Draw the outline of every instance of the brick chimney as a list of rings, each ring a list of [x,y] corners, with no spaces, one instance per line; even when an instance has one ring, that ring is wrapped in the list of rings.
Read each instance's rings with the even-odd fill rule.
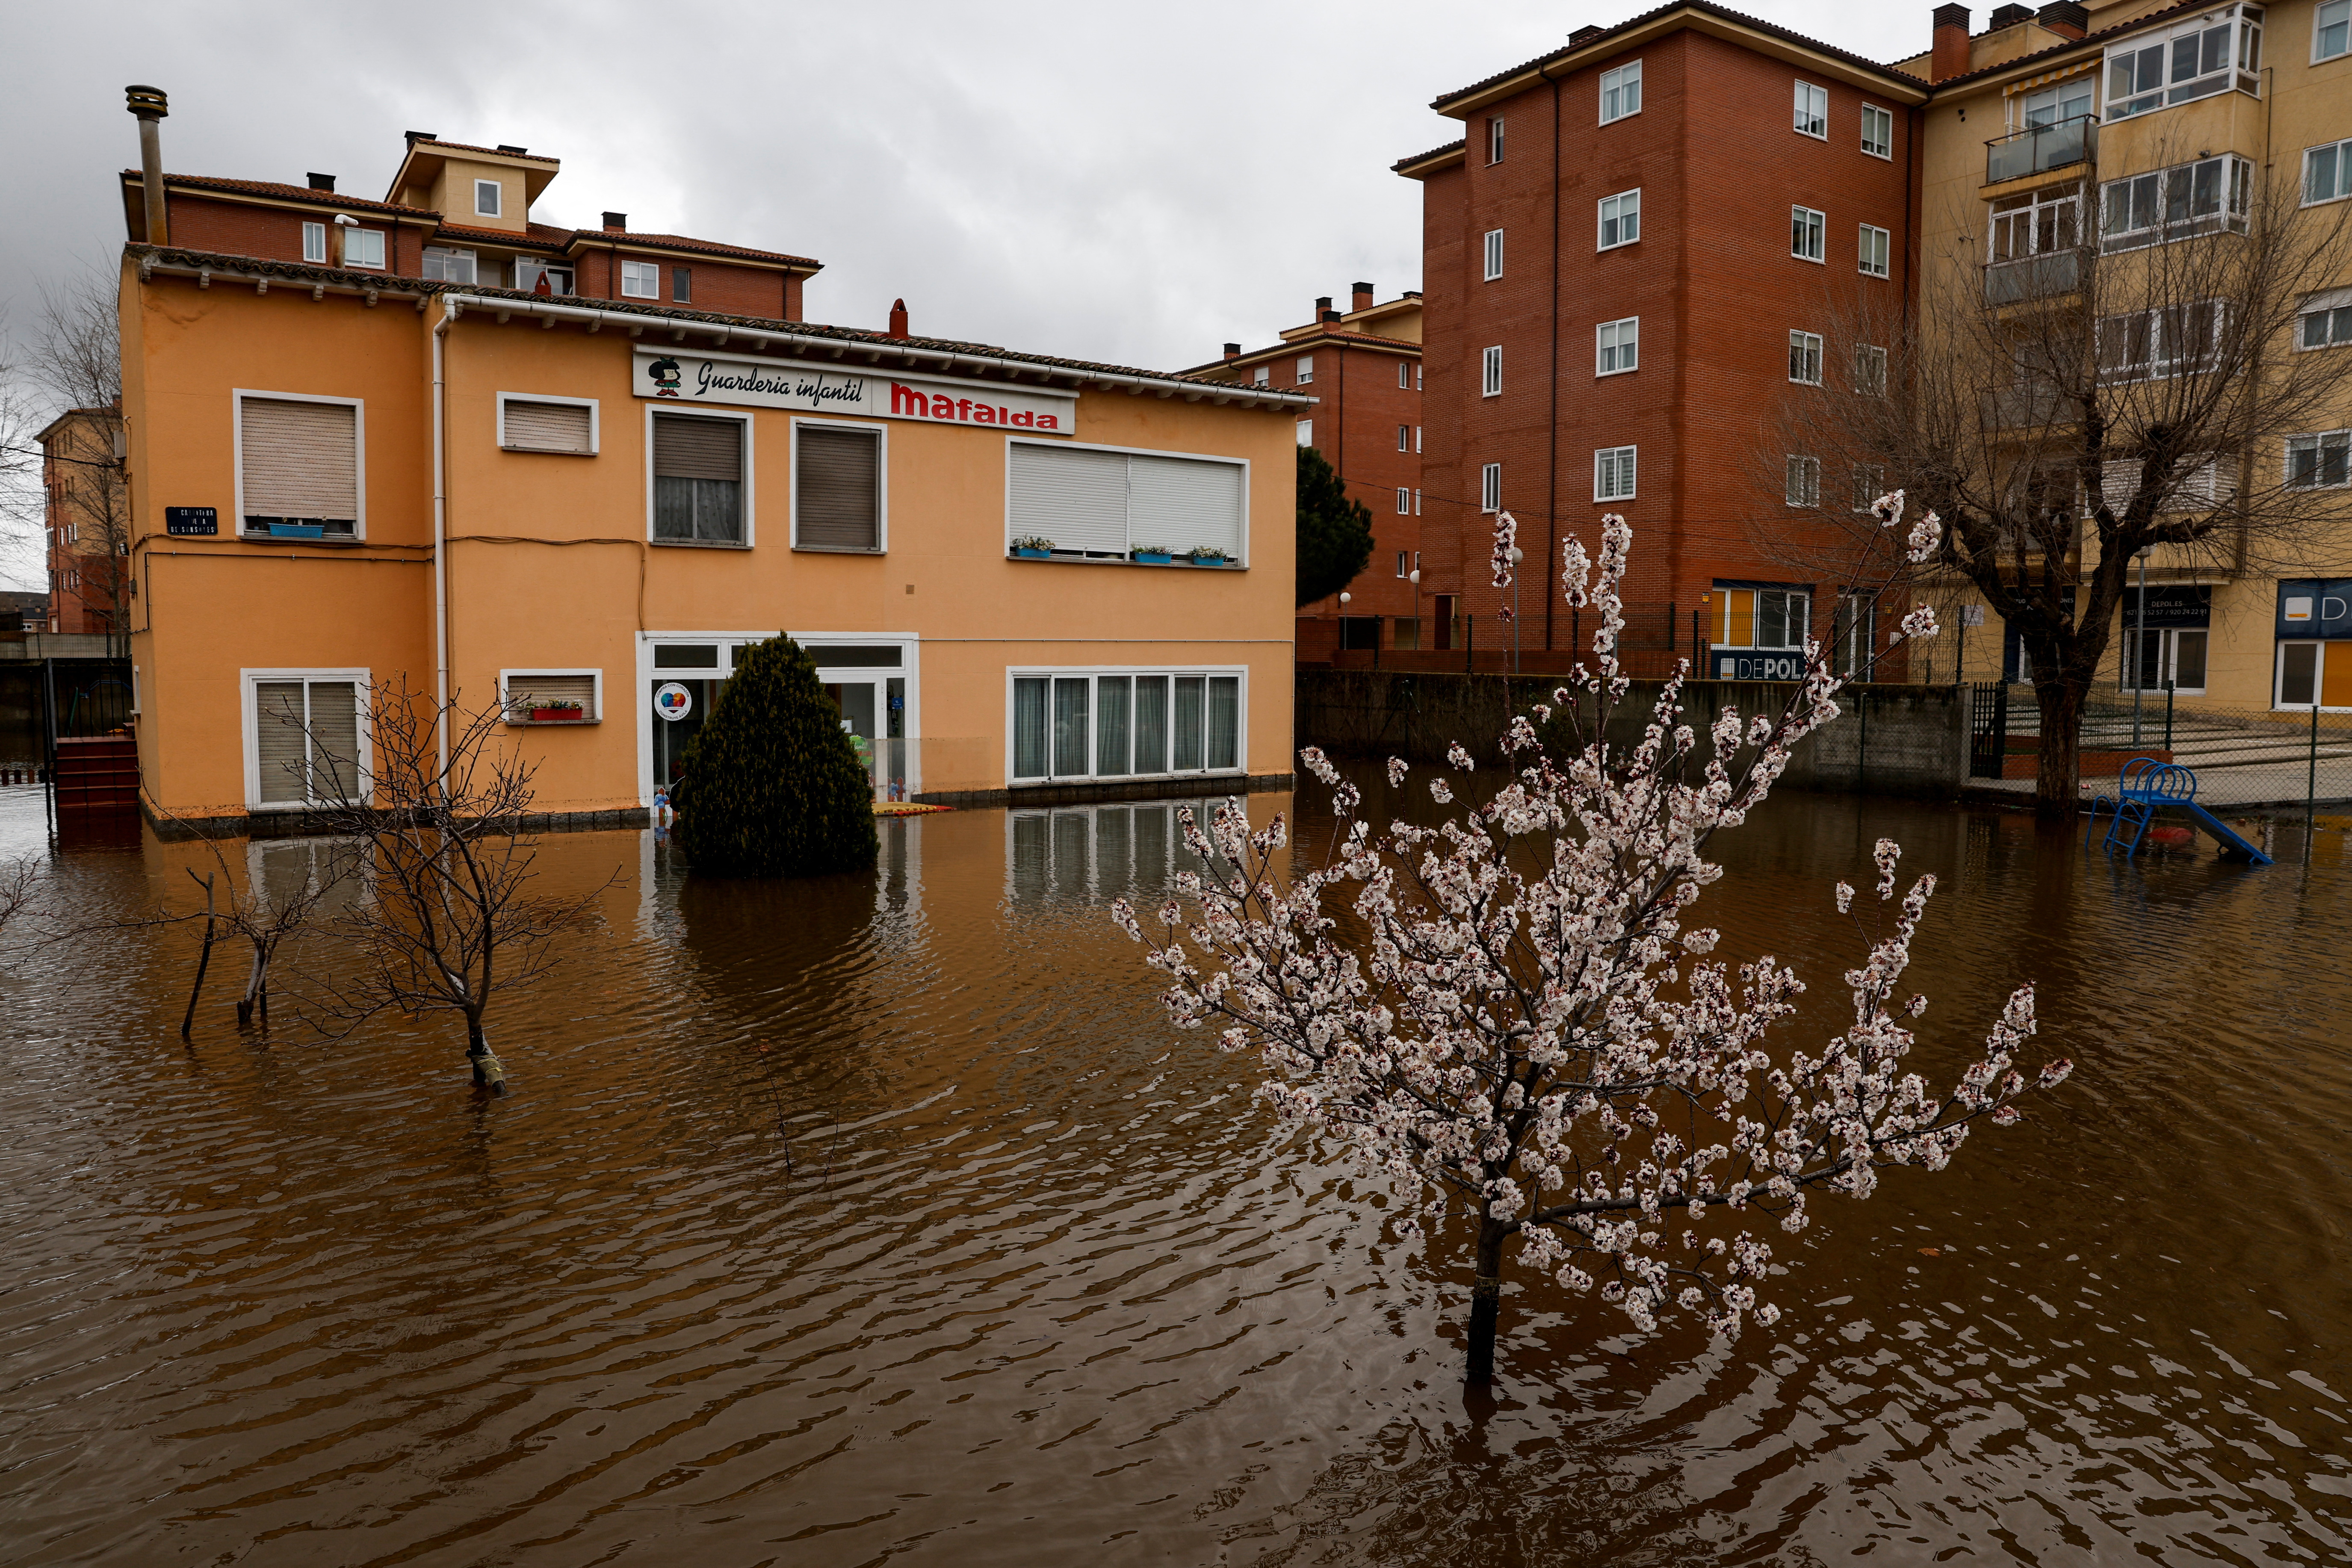
[[[602,214],[603,228],[606,233],[626,233],[626,214],[619,212],[606,211]]]
[[[1331,311],[1333,305],[1333,296],[1318,297],[1315,302],[1316,319],[1319,321]]]
[[[1374,302],[1374,291],[1370,282],[1359,281],[1352,284],[1352,310],[1360,311],[1370,309]]]
[[[1989,18],[1989,30],[1996,31],[2033,20],[2035,15],[2032,9],[2025,5],[2011,3],[1997,6]]]
[[[2086,6],[2073,0],[2054,0],[2041,6],[2037,19],[2044,28],[2070,38],[2079,39],[2087,33],[2089,17]]]
[[[895,300],[889,313],[889,323],[887,335],[895,339],[906,339],[909,337],[908,310],[903,299]]]
[[[1970,68],[1969,8],[1956,3],[1937,5],[1933,14],[1933,33],[1929,80],[1934,83],[1966,73]]]
[[[335,175],[311,172],[306,174],[309,189],[332,194],[335,189]]]
[[[1237,359],[1241,353],[1241,344],[1236,342],[1228,342],[1223,344],[1223,359],[1228,362]]]
[[[1598,26],[1587,25],[1573,29],[1570,35],[1570,41],[1571,47],[1579,46],[1606,30]]]

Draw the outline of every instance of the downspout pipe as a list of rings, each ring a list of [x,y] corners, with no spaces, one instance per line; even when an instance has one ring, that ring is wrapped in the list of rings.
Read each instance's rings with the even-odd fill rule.
[[[160,246],[168,244],[168,221],[160,151],[159,121],[168,115],[167,94],[159,88],[133,83],[126,88],[126,108],[140,122],[140,131],[146,243]]]
[[[433,546],[436,652],[436,752],[441,775],[446,779],[449,762],[448,705],[449,700],[446,539],[446,364],[447,331],[464,309],[457,300],[445,297],[441,312],[433,328]]]

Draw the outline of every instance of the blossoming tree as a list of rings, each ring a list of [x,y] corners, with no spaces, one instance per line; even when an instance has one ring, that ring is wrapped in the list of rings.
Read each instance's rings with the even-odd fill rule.
[[[1287,836],[1281,817],[1255,833],[1237,805],[1221,805],[1205,829],[1185,814],[1187,841],[1212,869],[1184,875],[1158,913],[1148,962],[1171,978],[1164,1001],[1178,1027],[1220,1026],[1223,1049],[1256,1048],[1271,1075],[1258,1092],[1284,1121],[1324,1136],[1410,1201],[1400,1222],[1409,1232],[1452,1211],[1475,1221],[1467,1380],[1491,1382],[1505,1250],[1577,1293],[1596,1290],[1645,1331],[1678,1308],[1726,1337],[1780,1315],[1759,1293],[1773,1256],[1756,1222],[1801,1231],[1816,1190],[1868,1197],[1885,1166],[1943,1169],[1979,1118],[2008,1124],[2029,1081],[2012,1063],[2036,1026],[2032,987],[2019,988],[1989,1030],[1982,1056],[1943,1089],[1902,1068],[1927,999],[1897,993],[1935,879],[1922,875],[1897,897],[1897,845],[1876,846],[1875,922],[1862,923],[1852,887],[1837,886],[1836,905],[1860,926],[1868,956],[1847,973],[1853,1022],[1817,1050],[1774,1058],[1766,1040],[1805,989],[1794,970],[1768,955],[1737,968],[1709,957],[1718,935],[1686,918],[1720,868],[1705,858],[1709,839],[1761,804],[1802,738],[1835,716],[1838,681],[1819,642],[1809,645],[1807,678],[1778,714],[1725,711],[1701,740],[1680,718],[1685,676],[1669,680],[1630,749],[1609,742],[1610,718],[1630,690],[1615,658],[1631,528],[1607,516],[1597,562],[1571,540],[1562,578],[1569,602],[1599,612],[1591,658],[1504,739],[1513,774],[1487,801],[1433,828],[1396,821],[1382,833],[1357,814],[1361,794],[1314,749],[1302,761],[1332,791],[1339,822],[1322,866],[1279,868]],[[1939,533],[1931,512],[1897,542],[1901,493],[1878,502],[1887,568],[1927,558]],[[1933,635],[1931,612],[1906,616],[1895,639]],[[1130,936],[1146,941],[1142,919],[1122,900],[1114,916]],[[1557,724],[1572,744],[1556,760],[1538,732]],[[2063,1081],[2070,1063],[2042,1068],[2041,1088]],[[1427,785],[1441,806],[1454,799],[1442,775]],[[1466,773],[1473,761],[1456,743],[1451,766]]]

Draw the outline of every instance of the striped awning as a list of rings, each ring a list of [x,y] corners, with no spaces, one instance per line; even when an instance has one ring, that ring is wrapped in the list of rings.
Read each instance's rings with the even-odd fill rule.
[[[2032,91],[2051,84],[2079,75],[2095,73],[2101,63],[2100,58],[2093,58],[2045,72],[2010,85],[2004,89],[2005,95],[2014,95]]]

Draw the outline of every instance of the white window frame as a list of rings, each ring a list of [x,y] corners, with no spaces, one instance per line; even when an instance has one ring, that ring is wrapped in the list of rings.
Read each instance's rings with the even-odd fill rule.
[[[1031,445],[1064,450],[1076,449],[1128,456],[1140,456],[1221,464],[1240,470],[1238,555],[1229,559],[1235,570],[1246,568],[1252,558],[1254,460],[1227,454],[1184,451],[1162,448],[1007,436],[1003,482],[1004,499],[1002,515],[1003,536],[1008,542],[1014,537],[1013,512],[1012,447],[1016,445]],[[1311,419],[1297,421],[1302,433],[1311,433]],[[1140,542],[1165,542],[1136,540],[1130,535],[1128,547],[1131,552]],[[1311,446],[1311,439],[1300,439],[1299,446]]]
[[[386,230],[354,226],[345,230],[343,266],[347,268],[375,270],[388,270],[392,254]],[[377,261],[355,260],[351,254],[352,241],[362,236],[372,236],[383,249],[384,258]]]
[[[1866,155],[1892,161],[1894,121],[1893,110],[1865,100],[1862,107],[1862,128],[1860,150]],[[1870,131],[1874,115],[1883,125],[1885,131],[1884,150],[1874,147],[1870,138]]]
[[[497,180],[476,177],[473,181],[474,195],[473,215],[478,216],[503,217],[503,182]],[[484,194],[486,190],[489,193],[489,204],[484,206]]]
[[[1398,366],[1399,379],[1398,384],[1400,390],[1412,390],[1412,363],[1405,361],[1400,361]]]
[[[2210,374],[2219,361],[2221,343],[2230,328],[2228,300],[2210,300],[2193,302],[2186,307],[2166,307],[2097,318],[2093,322],[2094,370],[2104,384],[2119,384],[2134,381],[2170,379],[2186,374]],[[2149,362],[2110,369],[2105,363],[2099,342],[2101,331],[2108,323],[2127,321],[2136,319],[2153,321],[2148,336],[2152,354]],[[2182,309],[2192,310],[2208,307],[2212,312],[2211,337],[2202,349],[2182,353],[2166,330],[2167,318]]]
[[[1398,515],[1409,515],[1410,510],[1411,492],[1409,487],[1396,487],[1396,511]]]
[[[1628,501],[1637,499],[1638,475],[1638,447],[1634,445],[1594,449],[1593,499],[1595,502]],[[1605,492],[1601,481],[1602,461],[1604,458],[1614,459],[1621,476],[1630,455],[1636,486]]]
[[[1314,356],[1310,354],[1297,357],[1295,370],[1295,384],[1301,385],[1311,384],[1314,380]]]
[[[1490,345],[1482,350],[1482,397],[1498,397],[1502,391],[1502,345]]]
[[[1852,466],[1853,498],[1851,510],[1857,514],[1870,511],[1878,499],[1887,493],[1885,486],[1885,469],[1883,464],[1856,463]]]
[[[1402,551],[1395,551],[1395,566],[1394,576],[1401,581],[1408,577],[1408,567],[1409,552]]]
[[[1639,243],[1641,237],[1641,203],[1642,188],[1637,186],[1626,191],[1612,194],[1599,199],[1596,204],[1596,251],[1607,251]],[[1621,237],[1624,231],[1624,212],[1622,205],[1630,197],[1633,203],[1633,235],[1607,242],[1603,237],[1608,205],[1612,203],[1621,204],[1617,219]]]
[[[1270,366],[1264,364],[1254,367],[1252,383],[1253,386],[1270,386]]]
[[[1496,280],[1503,277],[1504,257],[1504,229],[1496,228],[1486,232],[1484,236],[1484,281]]]
[[[533,722],[527,718],[516,719],[511,703],[510,682],[517,677],[590,677],[592,681],[590,715],[573,723],[603,723],[606,713],[604,671],[600,668],[535,667],[503,668],[499,671],[499,700],[501,711],[507,715],[506,723],[530,727]]]
[[[1639,58],[1602,72],[1599,79],[1598,100],[1599,124],[1607,125],[1641,114],[1643,87],[1642,62]],[[1619,94],[1619,108],[1615,114],[1610,112],[1610,94],[1613,90]],[[1622,107],[1629,88],[1633,105],[1631,109]]]
[[[2352,489],[2352,429],[2294,432],[2283,437],[2281,479],[2283,488],[2297,490]],[[2346,478],[2336,483],[2320,482],[2298,485],[2294,479],[2293,462],[2297,443],[2310,443],[2315,449],[2324,450],[2328,442],[2336,442],[2347,453]]]
[[[1490,115],[1486,120],[1487,163],[1490,166],[1503,162],[1506,151],[1505,119],[1500,115]]]
[[[1820,458],[1790,453],[1787,457],[1784,473],[1784,505],[1796,509],[1817,510],[1820,506],[1821,461]]]
[[[1130,781],[1207,777],[1246,777],[1249,772],[1249,736],[1251,711],[1251,677],[1249,665],[1161,664],[1146,665],[1007,665],[1003,679],[1003,775],[1008,787],[1097,781],[1123,784]],[[1171,679],[1170,708],[1173,719],[1173,679],[1179,677],[1238,678],[1235,766],[1107,775],[1094,773],[1099,700],[1096,681],[1100,678],[1167,676]],[[1060,775],[1051,772],[1052,736],[1047,735],[1048,772],[1039,776],[1016,773],[1017,727],[1015,681],[1020,679],[1044,679],[1049,681],[1047,722],[1051,724],[1051,681],[1056,679],[1084,679],[1090,681],[1086,744],[1088,772]],[[1206,747],[1206,689],[1204,686],[1203,736],[1204,762]],[[1131,712],[1129,758],[1133,755]]]
[[[1794,384],[1819,386],[1822,384],[1825,346],[1822,334],[1792,328],[1789,332],[1789,382]],[[1799,374],[1807,368],[1811,372],[1809,375]]]
[[[1296,445],[1300,448],[1314,447],[1313,429],[1313,421],[1311,417],[1298,419],[1295,423]]]
[[[302,226],[303,261],[308,264],[325,265],[329,260],[327,225],[322,222],[304,221]]]
[[[368,496],[366,472],[365,405],[364,399],[254,388],[231,388],[234,461],[235,535],[250,539],[268,536],[247,533],[244,522],[247,512],[243,490],[243,403],[246,398],[315,403],[351,406],[354,411],[354,424],[356,516],[351,539],[304,541],[307,544],[361,542],[366,538]]]
[[[473,248],[430,244],[423,248],[422,268],[428,279],[437,276],[430,269],[436,257],[444,258],[463,258],[470,276],[462,279],[450,278],[446,269],[438,275],[439,280],[461,282],[478,286],[479,268],[477,252]]]
[[[620,297],[630,299],[659,300],[661,285],[661,263],[655,261],[624,258],[620,264]],[[631,286],[633,276],[647,285],[641,290]]]
[[[2106,122],[2138,117],[2234,90],[2252,90],[2246,82],[2259,82],[2260,58],[2245,64],[2249,30],[2258,33],[2265,23],[2246,16],[2246,5],[2227,4],[2173,24],[2140,32],[2108,46],[2098,62],[2100,115]],[[2181,37],[2199,37],[2217,26],[2228,26],[2231,34],[2223,66],[2213,71],[2201,70],[2183,83],[2172,79],[2170,53]],[[2114,66],[2118,59],[2137,57],[2151,47],[2164,50],[2163,79],[2149,92],[2134,91],[2118,100],[2113,92]],[[2264,12],[2268,7],[2257,4],[2252,9]],[[2182,94],[2210,81],[2213,85]]]
[[[1828,89],[1800,79],[1795,80],[1792,102],[1792,130],[1798,134],[1823,142],[1828,141],[1829,106]],[[1818,117],[1819,130],[1809,130],[1806,125],[1815,118],[1810,111],[1817,102],[1819,110]]]
[[[1853,391],[1860,395],[1886,396],[1889,358],[1887,349],[1882,345],[1856,344],[1853,369]],[[1870,374],[1865,374],[1865,366],[1870,367]]]
[[[247,668],[239,669],[240,723],[246,810],[251,813],[299,813],[319,809],[323,803],[308,800],[298,802],[261,802],[258,752],[257,684],[298,680],[308,682],[351,681],[354,686],[359,778],[354,781],[364,799],[372,791],[373,766],[372,738],[372,671],[365,668]]]
[[[596,456],[601,454],[601,411],[599,399],[547,394],[500,391],[496,394],[496,443],[501,450],[520,450],[534,455],[561,456]],[[538,447],[514,448],[509,447],[507,436],[507,407],[510,401],[583,406],[589,410],[589,449],[583,454],[551,452]]]
[[[1880,279],[1889,278],[1891,271],[1891,230],[1864,222],[1858,226],[1858,269],[1861,275]],[[1874,236],[1880,254],[1876,267],[1872,266]]]
[[[2321,291],[2306,297],[2298,310],[2293,344],[2297,352],[2320,352],[2337,347],[2352,346],[2352,321],[2347,321],[2347,331],[2345,336],[2337,337],[2334,330],[2340,317],[2352,307],[2352,289],[2338,289]],[[2327,326],[2326,342],[2315,343],[2308,342],[2306,322],[2315,317],[2326,318]]]
[[[772,627],[756,629],[672,630],[636,633],[635,681],[630,700],[637,706],[635,763],[639,805],[652,805],[655,729],[666,721],[645,713],[651,689],[658,681],[673,678],[721,680],[732,678],[736,647],[786,635],[803,646],[821,672],[830,668],[824,656],[828,647],[893,645],[902,649],[900,673],[905,681],[904,727],[910,743],[924,738],[921,716],[921,639],[919,634],[902,631],[811,631]],[[719,662],[712,668],[667,671],[655,667],[656,648],[678,645],[717,647]],[[919,744],[909,744],[907,791],[909,796],[920,793],[922,766]],[[868,669],[864,674],[887,676],[887,670]]]
[[[1791,258],[1820,265],[1825,265],[1827,219],[1825,212],[1792,203],[1791,213]],[[1801,236],[1811,240],[1814,247],[1811,254],[1797,247]]]
[[[1484,514],[1498,512],[1501,509],[1500,497],[1502,465],[1498,462],[1489,462],[1481,466],[1480,512]]]
[[[788,482],[789,535],[792,549],[801,550],[798,535],[798,492],[797,431],[803,426],[873,431],[879,437],[877,456],[877,546],[872,552],[823,549],[814,553],[856,557],[888,554],[888,425],[884,422],[866,422],[795,415],[790,420],[787,436],[791,441]],[[1007,507],[1009,519],[1010,493],[1008,448]]]
[[[1595,324],[1595,378],[1632,374],[1639,370],[1639,316],[1633,316]],[[1622,363],[1614,368],[1606,368],[1603,360],[1604,348],[1601,339],[1612,329],[1618,329],[1618,342],[1615,346]]]
[[[756,517],[754,478],[755,424],[751,411],[723,410],[677,403],[647,401],[643,413],[645,536],[649,544],[667,548],[721,550],[751,550],[756,543]],[[655,416],[660,415],[732,420],[743,426],[741,496],[743,536],[740,542],[658,539],[656,535]]]
[[[2310,63],[2314,65],[2346,58],[2352,53],[2352,0],[2323,0],[2315,8],[2313,35]],[[2331,25],[2345,28],[2346,47],[2328,53],[2322,53],[2322,34],[2330,25],[2324,18],[2332,5],[2337,7],[2339,12],[2336,21]]]

